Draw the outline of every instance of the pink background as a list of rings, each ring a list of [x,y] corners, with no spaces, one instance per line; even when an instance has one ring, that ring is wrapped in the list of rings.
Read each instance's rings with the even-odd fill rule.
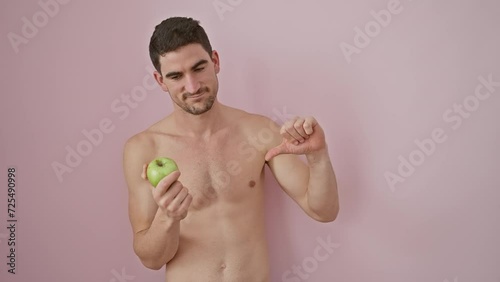
[[[42,9],[38,1],[1,1],[1,24],[2,84],[0,145],[0,225],[0,281],[45,281],[118,282],[117,274],[124,272],[128,281],[163,281],[164,270],[154,271],[144,268],[132,251],[132,235],[127,212],[127,194],[122,172],[122,148],[126,139],[169,113],[172,109],[170,98],[157,87],[149,88],[142,100],[129,106],[119,100],[140,88],[151,73],[147,44],[155,25],[171,15],[191,16],[201,21],[221,59],[219,100],[223,103],[280,120],[277,113],[285,111],[290,114],[315,116],[325,130],[338,181],[341,209],[338,219],[326,225],[309,218],[281,191],[272,178],[267,181],[267,221],[273,281],[378,281],[383,282],[500,281],[500,209],[499,200],[500,86],[458,125],[444,119],[443,114],[474,94],[480,76],[500,81],[499,1],[405,0],[400,2],[400,11],[348,62],[340,47],[343,42],[354,46],[355,27],[363,28],[374,19],[370,12],[386,9],[390,0],[364,1],[255,1],[219,0],[232,8],[219,16],[212,1],[73,1],[58,5],[59,9],[28,41],[14,48],[7,35],[12,32],[22,36],[23,16],[31,21],[37,12],[43,25]],[[103,119],[110,119],[113,127],[82,161],[59,181],[51,166],[53,162],[66,163],[66,145],[74,149],[86,139],[81,130],[95,130]],[[399,157],[416,156],[418,148],[414,141],[432,138],[432,131],[441,128],[448,137],[434,149],[405,181],[391,187],[384,176],[386,172],[398,173]],[[7,169],[10,165],[17,168],[16,216],[17,222],[16,275],[7,274]],[[310,264],[319,239],[340,244],[326,260]],[[310,271],[306,280],[293,273],[284,279],[283,274],[295,265],[304,269],[304,262]]]

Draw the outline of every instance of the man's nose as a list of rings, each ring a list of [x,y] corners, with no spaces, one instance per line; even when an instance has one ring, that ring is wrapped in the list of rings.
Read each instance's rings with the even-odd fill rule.
[[[193,76],[187,76],[186,79],[186,83],[185,87],[187,92],[194,94],[195,93],[200,89],[200,84],[198,80]]]

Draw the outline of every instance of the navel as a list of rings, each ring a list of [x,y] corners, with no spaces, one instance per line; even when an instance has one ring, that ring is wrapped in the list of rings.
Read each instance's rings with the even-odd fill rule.
[[[256,183],[256,182],[252,180],[248,182],[250,183],[248,184],[250,187],[254,187]]]

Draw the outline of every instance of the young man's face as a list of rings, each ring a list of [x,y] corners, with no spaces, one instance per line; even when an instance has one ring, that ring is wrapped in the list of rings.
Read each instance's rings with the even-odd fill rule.
[[[213,51],[211,58],[200,44],[189,44],[174,51],[168,52],[164,56],[160,56],[161,74],[155,71],[155,77],[163,90],[169,92],[172,100],[181,108],[185,111],[194,115],[198,115],[210,110],[216,98],[218,89],[218,82],[216,74],[220,71],[218,52]]]

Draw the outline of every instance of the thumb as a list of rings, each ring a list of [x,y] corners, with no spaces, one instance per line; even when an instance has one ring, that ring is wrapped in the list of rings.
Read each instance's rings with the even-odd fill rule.
[[[266,154],[265,157],[265,161],[269,161],[271,159],[276,156],[287,152],[285,142],[284,142],[279,145],[275,147],[270,149]]]
[[[143,180],[148,180],[147,173],[148,164],[144,164],[143,166],[143,170],[141,174],[141,178],[145,179]]]

